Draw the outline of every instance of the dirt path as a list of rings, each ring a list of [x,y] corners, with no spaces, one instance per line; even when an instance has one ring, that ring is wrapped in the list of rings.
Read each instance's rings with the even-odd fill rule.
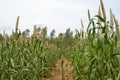
[[[67,59],[63,57],[62,59],[58,59],[55,63],[55,68],[51,71],[52,75],[52,80],[62,80],[62,74],[61,76],[62,71],[61,66],[61,62],[63,59],[63,65],[64,69],[63,73],[64,71],[64,80],[73,80],[72,67],[70,63]],[[51,80],[49,79],[44,79],[47,80]]]

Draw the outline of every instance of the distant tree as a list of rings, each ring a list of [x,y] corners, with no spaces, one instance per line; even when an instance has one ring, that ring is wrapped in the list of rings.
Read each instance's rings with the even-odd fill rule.
[[[30,30],[29,29],[25,29],[27,30],[23,31],[22,36],[23,34],[24,38],[26,38],[30,36]]]
[[[3,37],[1,33],[0,34],[0,42],[3,41]]]
[[[73,33],[70,29],[69,27],[68,29],[66,29],[64,42],[62,43],[64,43],[64,47],[67,48],[71,46],[73,42]]]
[[[45,28],[42,28],[42,31],[43,39],[47,38],[47,27],[43,27]]]
[[[25,30],[26,36],[27,37],[31,36],[30,35],[30,30],[28,29]]]
[[[55,30],[53,29],[50,34],[50,39],[53,39],[55,35]]]
[[[71,40],[73,37],[73,33],[70,29],[69,27],[67,30],[66,28],[65,37],[66,39]]]
[[[38,33],[42,30],[41,29],[39,26],[37,29],[37,33]]]

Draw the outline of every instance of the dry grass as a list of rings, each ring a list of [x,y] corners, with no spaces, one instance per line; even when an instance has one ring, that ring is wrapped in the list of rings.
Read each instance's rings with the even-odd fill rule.
[[[119,34],[119,24],[117,19],[116,19],[114,14],[113,13],[113,18],[115,23],[116,31],[117,34]]]
[[[112,25],[114,24],[113,19],[113,13],[111,7],[110,10],[110,21]]]
[[[36,36],[37,32],[36,27],[36,25],[34,25],[33,35]]]
[[[17,33],[19,22],[19,15],[17,18],[16,25],[16,29],[15,29]]]
[[[90,14],[90,10],[88,8],[88,16],[89,22],[91,18]]]
[[[104,20],[105,19],[106,21],[106,13],[104,5],[102,0],[100,0],[101,7]]]

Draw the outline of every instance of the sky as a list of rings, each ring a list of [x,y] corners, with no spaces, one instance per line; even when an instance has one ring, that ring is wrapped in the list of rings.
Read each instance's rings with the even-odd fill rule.
[[[96,15],[98,10],[98,8],[100,4],[99,0],[0,0],[0,33],[4,33],[3,32],[5,29],[6,33],[11,34],[12,30],[13,29],[15,28],[15,24],[16,22],[17,16],[20,16],[19,28],[22,32],[23,31],[26,29],[30,29],[31,33],[33,32],[33,25],[35,25],[35,23],[38,27],[47,26],[48,33],[49,33],[54,29],[56,30],[56,34],[57,34],[61,32],[65,32],[67,28],[69,28],[73,31],[75,31],[75,29],[80,29],[81,27],[80,20],[82,19],[85,26],[89,25],[88,24],[87,10],[90,9],[90,12],[92,16]],[[113,13],[114,13],[120,23],[120,0],[103,0],[105,7],[107,15],[108,18],[109,16],[109,9],[112,8]]]

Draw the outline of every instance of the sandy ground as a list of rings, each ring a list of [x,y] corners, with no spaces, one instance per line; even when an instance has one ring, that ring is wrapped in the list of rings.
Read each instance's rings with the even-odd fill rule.
[[[52,77],[52,80],[58,80],[62,80],[61,71],[62,73],[61,66],[61,60],[63,59],[63,63],[64,69],[64,80],[73,80],[72,67],[72,66],[69,61],[65,58],[62,58],[57,60],[55,63],[55,68],[51,71]],[[44,79],[47,80],[51,80],[51,79]]]

